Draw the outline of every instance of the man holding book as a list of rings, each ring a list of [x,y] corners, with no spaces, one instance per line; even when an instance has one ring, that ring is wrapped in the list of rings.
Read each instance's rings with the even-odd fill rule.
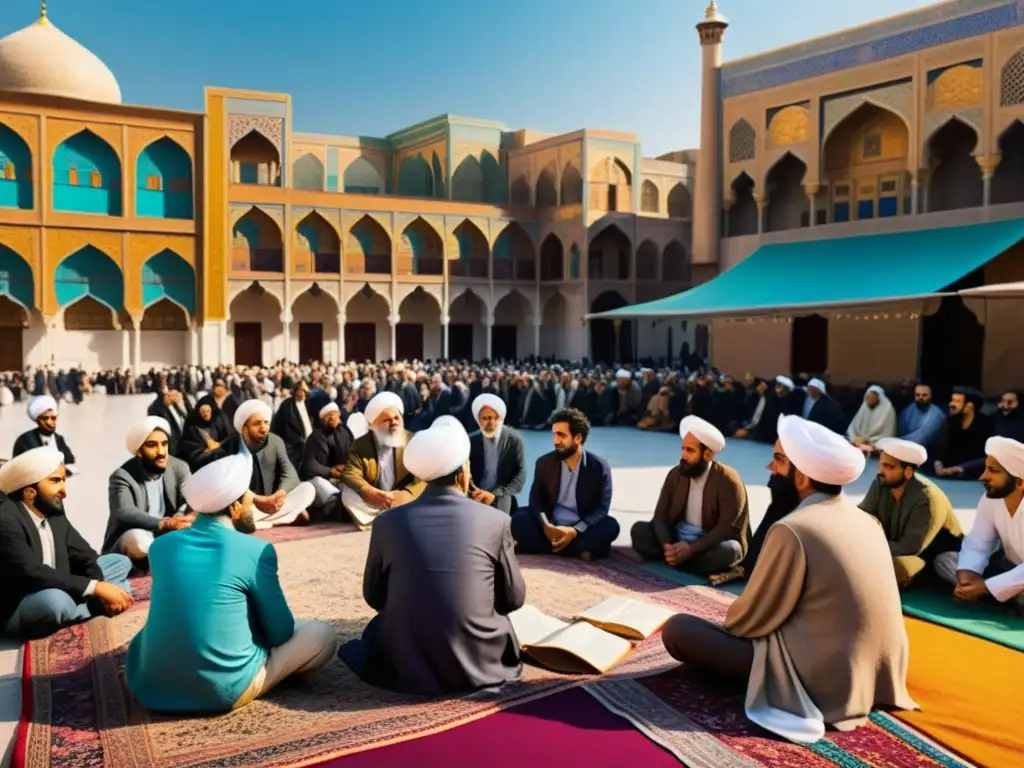
[[[426,490],[415,501],[383,511],[373,524],[363,583],[364,600],[378,612],[363,631],[362,638],[343,645],[338,656],[369,684],[405,693],[431,695],[466,693],[520,679],[522,672],[519,645],[507,615],[524,605],[526,586],[515,557],[509,515],[468,498],[470,441],[463,427],[436,422],[428,429],[415,434],[404,449],[404,465],[412,475],[427,482]]]
[[[738,471],[718,462],[715,457],[725,448],[725,436],[714,426],[698,416],[687,416],[680,421],[681,453],[679,464],[670,471],[665,479],[651,522],[636,522],[631,530],[632,547],[646,560],[662,560],[672,567],[704,576],[728,571],[742,561],[746,553],[749,523],[749,506],[745,487]]]
[[[527,507],[512,515],[511,528],[518,552],[522,554],[558,554],[587,560],[606,557],[619,533],[619,524],[610,514],[612,495],[611,471],[607,461],[583,449],[591,426],[582,411],[566,407],[551,416],[554,451],[537,459]]]

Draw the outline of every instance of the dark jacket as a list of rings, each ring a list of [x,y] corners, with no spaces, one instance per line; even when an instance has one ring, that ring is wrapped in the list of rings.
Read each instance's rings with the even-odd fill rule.
[[[190,414],[187,399],[183,399],[184,403],[181,408],[164,404],[162,395],[158,395],[148,408],[147,413],[152,416],[156,416],[165,419],[171,428],[171,433],[168,437],[170,454],[175,454],[185,429]],[[177,413],[181,421],[179,427],[179,421],[175,419],[172,409]]]
[[[109,517],[102,549],[104,553],[115,552],[118,540],[127,530],[142,529],[156,534],[161,520],[148,514],[148,496],[145,488],[146,478],[144,469],[138,458],[132,457],[112,473],[108,483]],[[170,455],[167,467],[162,477],[164,493],[164,516],[170,517],[187,507],[183,492],[183,485],[191,475],[188,465],[183,461]]]
[[[5,625],[24,597],[46,589],[59,589],[81,604],[85,599],[83,594],[92,580],[102,580],[103,574],[97,562],[97,554],[63,514],[49,517],[47,521],[53,535],[55,554],[55,568],[43,565],[42,545],[38,530],[30,518],[31,513],[22,505],[0,493],[0,583],[4,584],[0,592],[0,627]]]
[[[488,490],[494,494],[495,500],[493,506],[511,515],[516,505],[515,496],[522,491],[526,480],[525,449],[522,437],[512,427],[502,426],[497,445],[498,458],[496,472],[497,487]],[[476,480],[483,478],[485,472],[484,439],[482,432],[478,431],[470,435],[470,462],[471,476]]]
[[[270,431],[281,438],[285,445],[288,456],[294,466],[298,467],[302,464],[303,451],[307,438],[298,408],[307,408],[307,402],[299,403],[293,398],[287,398],[282,402],[271,420]],[[307,410],[307,415],[310,419],[312,430],[311,434],[316,431],[319,420],[311,416]]]
[[[315,430],[306,441],[299,469],[299,475],[302,480],[309,480],[314,477],[320,477],[329,480],[333,479],[331,473],[332,467],[346,465],[353,440],[352,435],[346,426],[341,425],[335,430],[329,430],[323,426]]]
[[[260,480],[262,484],[262,491],[257,492],[250,485],[250,489],[262,495],[271,495],[280,490],[290,493],[300,482],[298,473],[288,457],[284,444],[280,437],[272,433],[267,436],[267,442],[257,454],[257,459],[260,469]],[[206,454],[199,460],[197,469],[221,458],[238,454],[242,436],[236,433],[221,444],[219,448]]]
[[[612,481],[610,467],[605,460],[585,450],[577,469],[579,475],[576,488],[577,512],[581,519],[574,527],[581,533],[608,515],[612,499]],[[552,451],[540,457],[536,463],[529,498],[529,510],[539,525],[542,512],[553,522],[553,510],[558,497],[562,460],[556,452]]]
[[[11,459],[30,450],[43,446],[42,435],[38,427],[22,433],[16,440],[12,450]],[[75,464],[75,457],[61,434],[55,432],[52,437],[57,448],[64,454],[64,465]]]
[[[526,586],[515,556],[509,516],[465,497],[453,489],[428,488],[416,501],[383,512],[373,524],[363,583],[364,600],[379,613],[363,631],[366,659],[363,675],[367,682],[388,689],[420,695],[441,695],[469,692],[519,679],[522,673],[519,647],[507,615],[525,604]]]

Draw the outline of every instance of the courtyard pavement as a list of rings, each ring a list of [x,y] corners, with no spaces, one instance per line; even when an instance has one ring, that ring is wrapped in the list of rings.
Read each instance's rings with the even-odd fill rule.
[[[111,472],[129,457],[123,445],[127,426],[144,417],[152,396],[144,395],[108,397],[94,394],[81,405],[64,405],[57,427],[75,454],[81,474],[69,480],[66,507],[69,519],[95,549],[100,547],[108,516],[107,480]],[[666,473],[679,459],[679,438],[676,434],[646,433],[627,428],[604,428],[594,430],[586,447],[609,461],[613,469],[613,513],[623,528],[617,543],[629,546],[629,528],[635,521],[650,518]],[[769,475],[765,467],[771,456],[770,446],[730,440],[720,459],[740,472],[747,484],[754,526],[761,520],[771,498],[766,485]],[[7,766],[20,709],[20,652],[16,643],[0,640],[0,748],[5,754],[0,766]],[[32,426],[25,413],[25,403],[0,408],[0,457],[7,458],[16,436]],[[973,521],[974,508],[982,491],[977,482],[941,482],[966,529]],[[535,459],[552,448],[549,432],[525,432],[524,436],[529,474],[520,501],[525,504]],[[848,491],[853,501],[862,498],[875,474],[872,463],[865,473]]]

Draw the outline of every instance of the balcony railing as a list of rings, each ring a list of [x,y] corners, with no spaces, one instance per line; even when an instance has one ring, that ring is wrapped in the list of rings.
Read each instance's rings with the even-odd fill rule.
[[[497,259],[493,262],[494,268],[494,279],[501,280],[516,280],[531,281],[536,279],[535,261],[531,260],[517,260]]]
[[[338,252],[316,252],[314,255],[314,272],[319,273],[339,273],[341,269],[341,254]]]
[[[284,264],[283,249],[279,247],[275,248],[258,248],[252,249],[245,246],[237,246],[232,249],[232,259],[231,266],[233,271],[284,272]]]
[[[449,262],[449,274],[452,277],[469,278],[479,278],[486,279],[488,275],[487,259],[467,259],[465,260],[454,260]]]

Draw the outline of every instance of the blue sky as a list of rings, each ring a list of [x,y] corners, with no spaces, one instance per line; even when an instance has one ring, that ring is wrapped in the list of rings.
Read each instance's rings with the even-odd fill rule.
[[[201,111],[205,84],[291,93],[296,130],[321,133],[381,136],[442,113],[498,120],[515,127],[560,132],[591,126],[640,134],[645,156],[698,145],[700,52],[694,25],[702,16],[707,0],[439,0],[297,0],[270,2],[263,0],[49,0],[49,16],[55,24],[101,57],[119,79],[125,102]],[[823,0],[720,0],[720,8],[731,23],[725,42],[725,59],[738,58],[929,4],[924,0],[858,0],[836,6]],[[6,0],[2,35],[31,23],[38,15],[38,4],[28,0]]]

